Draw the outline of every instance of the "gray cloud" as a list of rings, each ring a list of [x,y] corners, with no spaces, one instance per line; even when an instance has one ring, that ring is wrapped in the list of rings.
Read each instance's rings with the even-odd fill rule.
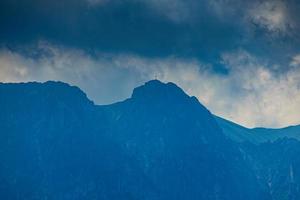
[[[248,14],[249,20],[254,23],[270,32],[280,34],[286,35],[290,33],[294,27],[294,23],[292,19],[289,14],[289,10],[286,1],[276,0],[268,0],[261,2],[257,2],[249,9]]]
[[[87,0],[87,3],[91,6],[96,6],[103,5],[110,2],[112,0]]]
[[[195,13],[195,8],[194,6],[198,7],[202,0],[198,2],[193,0],[128,0],[123,2],[139,3],[144,5],[149,9],[153,11],[157,14],[166,18],[176,23],[187,22],[188,22]],[[94,6],[103,6],[108,3],[120,1],[121,0],[86,0],[89,5]]]
[[[186,1],[180,0],[153,0],[145,1],[141,0],[141,2],[143,2],[150,8],[151,8],[156,11],[160,14],[175,22],[181,22],[189,20],[192,14],[191,10],[193,9],[190,5],[191,1],[187,0]]]
[[[174,82],[184,89],[189,94],[195,96],[214,113],[250,127],[256,126],[279,127],[300,123],[300,75],[299,60],[296,54],[289,64],[294,66],[284,73],[276,74],[268,63],[258,59],[246,51],[242,50],[224,53],[221,60],[222,64],[228,68],[228,75],[215,73],[210,66],[196,59],[182,59],[170,56],[163,58],[148,58],[135,55],[121,54],[115,55],[102,53],[92,56],[81,50],[58,46],[41,41],[37,47],[25,50],[39,56],[26,56],[21,53],[4,48],[0,52],[0,81],[5,82],[60,80],[78,86],[84,90],[92,100],[99,104],[112,103],[129,97],[133,88],[151,79],[157,78],[165,82],[169,81]]]

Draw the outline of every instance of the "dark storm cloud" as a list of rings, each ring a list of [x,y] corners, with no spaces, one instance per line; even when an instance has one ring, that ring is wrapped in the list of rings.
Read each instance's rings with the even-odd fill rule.
[[[250,51],[258,56],[270,56],[275,55],[283,60],[297,51],[300,43],[298,37],[299,24],[298,3],[294,1],[257,1],[223,0],[206,1],[186,0],[150,0],[146,1],[140,0],[75,0],[51,1],[25,0],[21,1],[11,0],[2,0],[0,7],[0,40],[1,44],[28,44],[42,39],[78,48],[116,53],[125,52],[148,56],[160,56],[177,55],[183,57],[197,57],[210,62],[216,62],[222,52],[236,49],[241,47]]]
[[[230,23],[224,23],[219,21],[217,17],[210,13],[207,5],[203,3],[194,5],[195,7],[194,15],[190,14],[191,1],[180,6],[168,6],[173,3],[169,1],[150,1],[146,3],[142,1],[132,1],[95,1],[91,3],[84,1],[61,1],[54,3],[51,1],[21,1],[23,2],[1,1],[1,37],[0,41],[3,43],[29,43],[35,40],[40,39],[48,40],[64,44],[70,46],[75,46],[80,48],[95,49],[102,51],[119,52],[131,52],[149,56],[163,56],[174,54],[185,56],[201,56],[204,58],[212,59],[221,51],[232,48],[238,45],[239,41],[244,32]]]

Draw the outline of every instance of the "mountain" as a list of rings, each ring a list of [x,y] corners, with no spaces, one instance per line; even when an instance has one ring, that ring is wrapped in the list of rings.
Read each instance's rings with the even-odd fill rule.
[[[242,126],[230,121],[217,116],[215,116],[215,118],[218,124],[222,129],[225,135],[234,141],[239,142],[246,142],[256,143],[254,144],[262,143],[270,141],[273,142],[279,139],[287,138],[296,139],[300,141],[300,125],[292,126],[287,127],[283,128],[274,129],[270,128],[256,128],[250,129]]]
[[[259,198],[262,194],[256,179],[254,175],[243,160],[239,151],[233,143],[225,137],[211,113],[194,97],[189,97],[179,88],[175,84],[171,83],[164,84],[156,80],[148,82],[142,86],[135,89],[131,98],[123,102],[111,105],[105,108],[106,112],[111,116],[110,128],[109,132],[120,141],[120,144],[129,152],[140,161],[145,173],[157,188],[160,192],[160,196],[165,196],[165,199],[250,199]]]
[[[95,112],[95,105],[87,99],[85,94],[79,89],[60,82],[48,82],[44,83],[0,84],[0,183],[0,199],[99,199],[143,199],[143,195],[152,194],[154,189],[146,180],[136,160],[127,155],[111,138],[105,135],[104,126],[106,120],[99,113]]]
[[[238,143],[239,147],[243,153],[245,159],[251,169],[253,169],[262,187],[262,188],[270,194],[272,200],[295,200],[300,199],[300,160],[299,156],[300,152],[300,126],[292,126],[280,129],[257,128],[249,129],[219,117],[215,116],[216,120],[226,136],[232,140]]]
[[[153,80],[133,90],[132,97],[122,102],[104,106],[94,105],[80,89],[61,82],[0,84],[0,199],[129,199],[162,200],[176,199],[235,200],[243,199],[250,200],[255,199],[268,200],[270,196],[257,178],[256,172],[248,162],[240,148],[237,144],[226,137],[213,116],[195,97],[190,97],[174,84]]]

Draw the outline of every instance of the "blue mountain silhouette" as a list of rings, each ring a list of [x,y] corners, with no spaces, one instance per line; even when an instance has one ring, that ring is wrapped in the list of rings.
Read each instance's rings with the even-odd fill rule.
[[[152,80],[139,87],[135,88],[131,97],[125,101],[105,106],[95,105],[79,88],[60,82],[30,83],[0,84],[0,199],[107,199],[111,200],[128,199],[163,200],[175,199],[236,200],[256,200],[279,199],[279,195],[273,196],[267,186],[267,179],[262,179],[257,175],[265,176],[264,168],[256,168],[266,159],[258,159],[262,157],[256,144],[240,144],[224,133],[224,128],[220,126],[216,119],[196,98],[186,95],[182,89],[172,83],[163,83],[157,80]],[[269,152],[274,152],[274,145],[265,145]],[[287,194],[289,190],[281,189],[282,193]],[[258,158],[254,163],[250,158]],[[298,148],[298,141],[293,147]]]

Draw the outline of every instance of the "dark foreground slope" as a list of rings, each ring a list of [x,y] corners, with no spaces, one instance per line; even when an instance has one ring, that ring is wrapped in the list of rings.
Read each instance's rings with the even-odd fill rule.
[[[261,184],[265,186],[265,190],[270,194],[273,200],[296,200],[300,199],[300,142],[295,139],[283,138],[285,139],[279,139],[273,142],[269,142],[257,144],[245,143],[240,144],[246,155],[246,159],[251,166],[251,167],[255,172]]]
[[[172,83],[164,84],[158,81],[151,81],[135,89],[131,98],[123,102],[106,106],[97,106],[87,99],[84,93],[77,88],[66,84],[57,82],[17,84],[0,84],[0,199],[131,199],[167,200],[172,199],[235,200],[270,199],[262,190],[261,184],[235,144],[225,137],[210,112],[198,102],[196,98],[187,96],[182,90]]]

